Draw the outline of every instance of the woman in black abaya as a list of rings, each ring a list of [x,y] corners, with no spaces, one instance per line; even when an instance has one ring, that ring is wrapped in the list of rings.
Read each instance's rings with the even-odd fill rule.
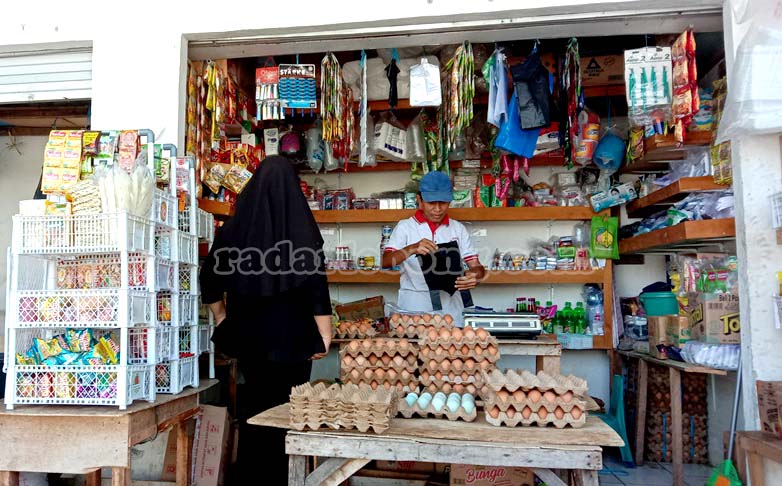
[[[235,215],[218,232],[200,275],[202,300],[209,305],[218,324],[212,339],[220,351],[237,359],[245,382],[240,387],[238,399],[240,424],[238,468],[245,482],[254,477],[262,478],[265,485],[287,484],[288,461],[284,451],[284,430],[246,425],[247,419],[265,410],[287,402],[292,387],[309,381],[312,361],[324,357],[328,352],[332,337],[331,306],[324,266],[322,236],[300,188],[298,177],[288,160],[280,155],[265,159],[237,200]]]

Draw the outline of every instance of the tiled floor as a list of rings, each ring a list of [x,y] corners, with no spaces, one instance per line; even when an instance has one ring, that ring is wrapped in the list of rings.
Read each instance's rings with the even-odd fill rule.
[[[604,468],[599,475],[600,485],[650,486],[670,486],[672,482],[672,463],[654,463],[646,462],[642,467],[629,468],[625,467],[619,458],[606,453],[604,457]],[[704,486],[712,473],[712,467],[704,465],[684,464],[685,486]]]

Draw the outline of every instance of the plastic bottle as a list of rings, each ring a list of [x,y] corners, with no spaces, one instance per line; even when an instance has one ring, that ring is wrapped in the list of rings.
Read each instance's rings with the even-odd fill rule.
[[[588,329],[588,323],[586,315],[586,310],[584,307],[583,302],[577,302],[576,307],[574,310],[574,314],[576,323],[576,332],[580,334],[585,334]]]
[[[562,312],[564,322],[563,323],[564,329],[565,327],[565,332],[572,333],[576,333],[575,327],[575,323],[573,311],[571,302],[565,302],[565,307]]]
[[[554,320],[554,326],[553,324],[555,334],[564,333],[565,320],[563,315],[563,311],[557,311]]]
[[[592,335],[604,335],[604,304],[603,293],[601,289],[594,285],[586,285],[583,292],[587,308],[587,318]]]

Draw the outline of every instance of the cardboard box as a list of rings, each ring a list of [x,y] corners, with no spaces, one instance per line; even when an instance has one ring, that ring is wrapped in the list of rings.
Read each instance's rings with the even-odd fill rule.
[[[667,344],[673,346],[681,348],[686,342],[692,339],[691,335],[690,320],[689,316],[683,316],[670,316],[667,326],[667,332],[666,334]]]
[[[763,381],[759,380],[756,382],[757,390],[759,414],[763,431],[773,435],[782,441],[782,425],[780,405],[780,399],[782,399],[782,382],[776,381]]]
[[[466,485],[477,486],[493,486],[501,484],[503,486],[534,486],[535,482],[535,478],[534,474],[530,469],[522,468],[481,466],[476,466],[457,464],[451,464],[450,486],[462,486]]]
[[[362,300],[336,306],[336,311],[341,320],[356,320],[365,318],[376,319],[382,319],[385,317],[384,302],[384,296],[377,296]]]
[[[448,464],[433,463],[412,461],[382,461],[378,460],[376,463],[376,469],[384,471],[405,472],[429,474],[446,474],[450,468]]]
[[[194,486],[219,486],[224,484],[224,466],[228,459],[228,447],[231,430],[227,408],[203,405],[199,429],[196,435],[195,453],[192,459],[194,464]],[[176,451],[177,447],[176,430],[172,430],[169,434],[161,478],[164,481],[176,481]]]
[[[580,61],[582,84],[584,86],[607,85],[619,85],[624,84],[624,55],[610,55],[608,56],[602,56],[582,57]]]
[[[649,354],[654,357],[660,359],[666,359],[667,357],[664,353],[660,353],[656,346],[668,344],[667,338],[668,322],[677,316],[651,316],[647,318],[648,332]]]
[[[692,339],[708,343],[727,344],[739,344],[741,340],[740,330],[741,330],[739,303],[739,298],[737,294],[690,293],[689,298],[691,334]]]

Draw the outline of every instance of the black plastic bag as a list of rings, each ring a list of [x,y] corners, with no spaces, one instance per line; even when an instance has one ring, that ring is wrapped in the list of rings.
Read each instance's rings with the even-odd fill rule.
[[[551,96],[549,86],[549,72],[541,62],[539,53],[535,49],[523,64],[512,66],[511,71],[518,98],[518,105],[521,128],[525,130],[550,126],[551,114]]]

